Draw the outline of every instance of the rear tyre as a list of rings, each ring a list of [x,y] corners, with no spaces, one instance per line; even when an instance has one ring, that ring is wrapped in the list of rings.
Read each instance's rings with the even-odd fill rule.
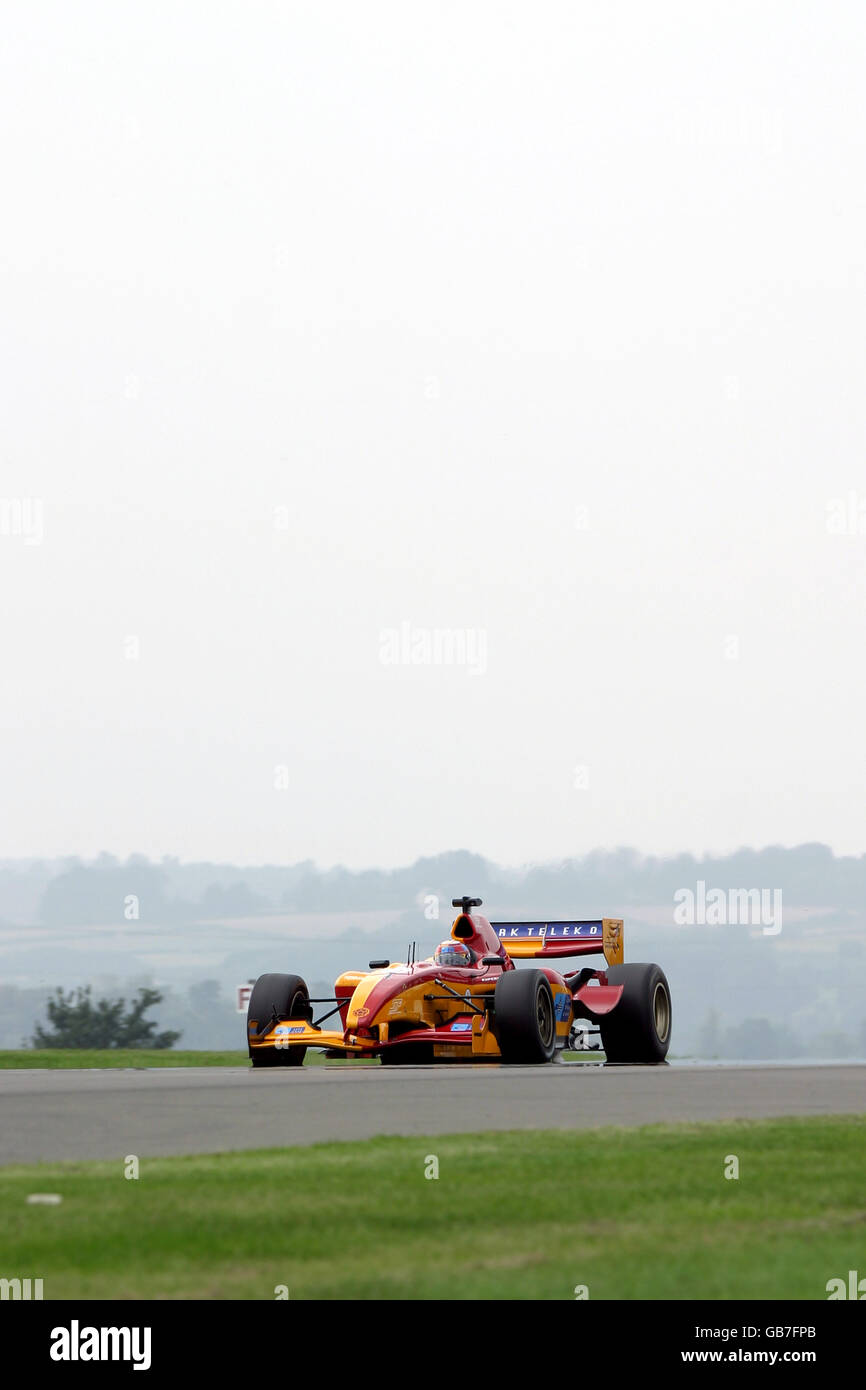
[[[260,976],[256,981],[250,996],[247,1018],[249,1035],[250,1023],[259,1026],[273,1018],[274,1013],[283,1018],[312,1021],[312,1014],[306,982],[300,976],[271,973]],[[286,1067],[302,1065],[307,1047],[254,1049],[248,1044],[251,1061],[254,1067]]]
[[[494,993],[495,1025],[503,1061],[509,1064],[543,1064],[551,1061],[555,1053],[556,1028],[552,990],[545,974],[539,970],[514,970],[502,974],[496,984]]]
[[[610,967],[606,971],[609,985],[623,985],[623,993],[619,1003],[612,1012],[600,1021],[600,1031],[607,1062],[620,1064],[657,1065],[665,1060],[670,1043],[672,1012],[669,986],[664,972],[655,964],[632,963]]]

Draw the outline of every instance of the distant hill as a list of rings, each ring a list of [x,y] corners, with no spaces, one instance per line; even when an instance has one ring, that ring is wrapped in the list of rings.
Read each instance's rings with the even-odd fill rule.
[[[168,857],[156,863],[136,854],[123,861],[104,853],[94,860],[0,861],[0,918],[9,924],[94,925],[135,920],[169,924],[219,917],[250,917],[284,913],[409,910],[431,895],[446,903],[452,895],[467,892],[535,913],[559,911],[623,915],[631,905],[670,904],[676,891],[700,881],[724,890],[758,886],[780,890],[790,908],[861,909],[866,900],[866,857],[837,857],[822,844],[806,844],[791,848],[742,849],[725,856],[647,857],[632,849],[596,850],[566,861],[506,869],[466,850],[450,851],[395,870],[319,869],[309,861],[283,866],[188,863]],[[130,899],[134,899],[138,918],[130,918]]]
[[[236,866],[100,856],[95,860],[5,861],[0,866],[0,1046],[14,1046],[29,1032],[51,989],[89,983],[99,987],[153,982],[167,992],[158,1027],[184,1027],[183,1046],[228,1045],[242,1034],[232,1004],[234,986],[267,970],[294,970],[327,991],[339,971],[381,956],[403,957],[411,940],[427,955],[450,928],[452,895],[479,895],[492,919],[623,916],[627,960],[657,960],[669,975],[674,1001],[673,1052],[679,1055],[753,1057],[866,1055],[866,857],[836,857],[825,845],[807,845],[741,851],[725,856],[650,858],[630,849],[591,852],[565,862],[506,869],[467,851],[448,852],[393,871],[320,870],[308,862],[287,866]],[[719,922],[702,904],[743,902],[762,892],[780,906],[779,930],[727,913]],[[682,897],[698,904],[691,921],[676,915]],[[182,991],[197,1002],[191,1012]]]

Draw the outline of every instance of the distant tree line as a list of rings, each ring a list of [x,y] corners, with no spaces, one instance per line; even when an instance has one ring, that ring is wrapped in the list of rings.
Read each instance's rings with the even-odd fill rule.
[[[734,1024],[725,1025],[716,1010],[710,1010],[699,1030],[694,1048],[694,1055],[701,1059],[738,1060],[837,1059],[866,1057],[866,1017],[856,1032],[834,1029],[811,1028],[798,1031],[783,1023],[764,1017],[751,1017]]]
[[[674,893],[700,880],[721,889],[761,886],[781,889],[787,903],[862,913],[866,895],[866,855],[838,857],[822,844],[806,844],[791,848],[744,849],[724,856],[645,856],[632,849],[592,851],[564,861],[508,870],[462,849],[416,860],[413,864],[393,870],[320,869],[307,860],[290,865],[235,866],[211,863],[184,863],[168,857],[156,863],[136,854],[123,861],[105,853],[93,860],[7,861],[0,864],[0,922],[57,925],[96,925],[135,920],[167,924],[214,918],[253,917],[271,913],[406,910],[429,895],[449,903],[452,895],[467,892],[539,913],[581,906],[586,912],[624,912],[631,905],[672,902]]]
[[[124,998],[110,1000],[105,998],[94,1000],[90,985],[65,992],[59,987],[47,1003],[48,1026],[37,1026],[32,1038],[32,1047],[39,1049],[170,1049],[181,1035],[179,1031],[169,1030],[157,1033],[155,1020],[144,1018],[147,1011],[162,1001],[162,995],[157,989],[142,987],[128,1008]]]

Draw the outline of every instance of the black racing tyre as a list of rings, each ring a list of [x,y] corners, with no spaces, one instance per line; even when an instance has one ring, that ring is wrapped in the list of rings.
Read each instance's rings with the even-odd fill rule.
[[[608,984],[623,986],[623,994],[616,1008],[600,1020],[601,1039],[607,1062],[621,1064],[657,1065],[665,1060],[670,1043],[672,1012],[670,990],[665,974],[658,965],[646,963],[630,963],[607,968]]]
[[[494,995],[495,1025],[503,1061],[510,1064],[540,1064],[550,1062],[554,1056],[556,1040],[556,1025],[552,990],[545,974],[539,970],[518,970],[504,972],[496,983]]]
[[[254,1021],[258,1026],[272,1018],[275,1010],[278,1016],[312,1022],[312,1009],[310,1005],[308,987],[303,979],[295,975],[268,973],[257,978],[250,996],[247,1015],[248,1027]],[[297,1046],[278,1050],[274,1048],[255,1050],[249,1047],[253,1067],[296,1066],[302,1065],[307,1048]]]

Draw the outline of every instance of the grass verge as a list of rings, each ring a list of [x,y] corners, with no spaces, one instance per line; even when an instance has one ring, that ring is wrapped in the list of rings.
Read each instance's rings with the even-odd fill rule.
[[[236,1154],[141,1160],[138,1180],[125,1180],[123,1160],[0,1168],[0,1276],[43,1277],[45,1298],[119,1298],[272,1299],[281,1284],[293,1299],[573,1299],[576,1285],[586,1285],[591,1299],[825,1299],[828,1279],[866,1268],[866,1198],[863,1187],[865,1116],[612,1129],[400,1138]],[[28,1206],[28,1193],[60,1193],[59,1206]],[[724,1178],[732,1154],[739,1160],[739,1179]],[[439,1179],[424,1178],[436,1156]]]
[[[41,1068],[104,1068],[228,1066],[248,1065],[249,1060],[246,1049],[234,1051],[194,1051],[143,1049],[38,1049],[0,1050],[0,1069]]]
[[[168,1067],[249,1066],[249,1057],[246,1049],[233,1051],[130,1049],[23,1049],[0,1051],[0,1069],[43,1068],[135,1068]],[[323,1065],[328,1061],[324,1052],[309,1048],[303,1065]],[[357,1066],[380,1065],[378,1059],[348,1057],[343,1060]]]

